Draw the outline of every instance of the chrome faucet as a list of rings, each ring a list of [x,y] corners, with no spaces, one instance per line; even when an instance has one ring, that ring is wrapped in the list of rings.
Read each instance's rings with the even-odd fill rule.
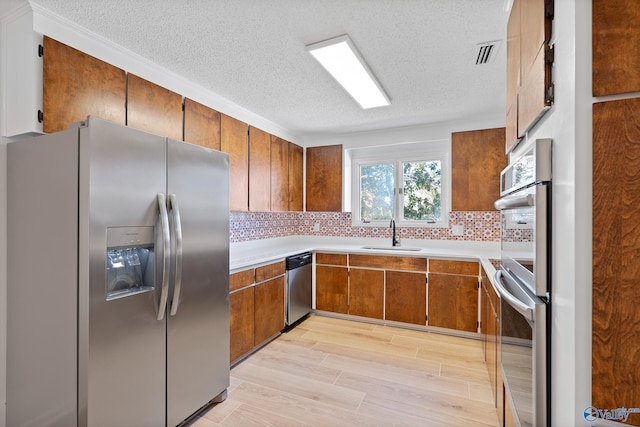
[[[396,246],[399,245],[399,242],[396,235],[396,227],[395,220],[392,219],[390,223],[390,228],[392,228],[392,246]]]

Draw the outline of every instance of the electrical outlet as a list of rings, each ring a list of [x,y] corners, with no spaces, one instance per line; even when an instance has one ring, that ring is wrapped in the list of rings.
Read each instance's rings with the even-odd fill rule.
[[[315,222],[313,230],[315,232],[319,232],[320,230],[320,224],[319,222]]]
[[[452,226],[451,234],[454,236],[463,236],[464,232],[464,227],[462,226],[464,225],[458,224]]]

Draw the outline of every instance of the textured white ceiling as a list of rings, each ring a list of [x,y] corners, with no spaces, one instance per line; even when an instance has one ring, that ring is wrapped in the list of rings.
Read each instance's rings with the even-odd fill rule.
[[[301,136],[352,132],[464,119],[505,117],[505,54],[506,14],[503,0],[55,0],[31,0],[36,3],[97,33]],[[391,107],[362,110],[319,65],[305,49],[306,45],[346,33],[349,34],[392,100]],[[502,40],[495,61],[485,65],[475,66],[478,43]]]

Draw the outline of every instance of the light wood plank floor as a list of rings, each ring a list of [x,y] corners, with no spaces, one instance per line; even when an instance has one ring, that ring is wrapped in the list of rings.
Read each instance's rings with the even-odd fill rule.
[[[234,426],[477,426],[498,426],[498,420],[480,341],[430,333],[312,315],[293,330],[282,335],[231,370],[231,381],[227,400],[212,407],[189,423],[189,427]]]

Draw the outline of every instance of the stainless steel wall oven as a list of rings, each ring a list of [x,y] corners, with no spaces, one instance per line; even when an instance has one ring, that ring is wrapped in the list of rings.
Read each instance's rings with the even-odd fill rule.
[[[501,174],[501,198],[494,204],[501,212],[501,265],[496,274],[495,281],[501,297],[501,349],[502,371],[508,398],[518,423],[522,426],[532,426],[541,427],[550,425],[550,332],[551,260],[550,256],[551,212],[551,163],[552,144],[550,139],[537,139],[531,149],[511,163]]]

